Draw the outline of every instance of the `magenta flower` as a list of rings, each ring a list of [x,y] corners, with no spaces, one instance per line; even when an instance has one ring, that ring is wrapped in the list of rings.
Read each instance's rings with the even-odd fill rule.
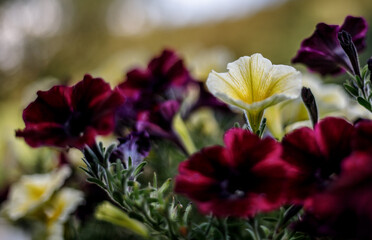
[[[358,52],[362,51],[366,46],[367,23],[364,18],[358,17],[347,16],[342,26],[334,25],[328,25],[324,23],[319,23],[316,27],[315,33],[301,43],[301,47],[296,56],[292,60],[293,63],[303,63],[312,71],[317,72],[323,75],[329,74],[336,75],[346,71],[353,73],[353,67],[348,57],[341,46],[338,39],[338,33],[343,30],[350,34]]]
[[[359,121],[355,124],[356,131],[353,140],[353,150],[362,151],[366,151],[370,152],[371,155],[372,153],[372,120],[363,119]]]
[[[251,217],[258,212],[265,211],[269,211],[277,208],[285,202],[284,190],[287,186],[287,179],[292,176],[293,170],[291,166],[280,159],[281,149],[280,144],[271,138],[261,139],[247,130],[235,128],[226,132],[224,139],[226,147],[218,146],[207,147],[196,153],[179,165],[179,173],[176,178],[175,191],[192,199],[196,204],[201,212],[205,214],[211,213],[217,216]]]
[[[290,189],[290,193],[292,200],[300,202],[315,193],[323,190],[328,186],[334,175],[340,173],[341,163],[352,151],[352,143],[351,139],[355,131],[353,125],[340,118],[328,117],[318,123],[313,130],[305,127],[295,130],[284,137],[282,141],[283,151],[282,158],[289,163],[297,167],[299,173],[297,181],[293,182],[294,186]]]
[[[112,132],[114,128],[114,117],[115,111],[124,101],[122,95],[115,91],[111,90],[110,85],[100,78],[93,78],[89,75],[85,75],[83,80],[71,87],[65,86],[56,86],[47,91],[38,91],[36,100],[28,105],[23,113],[23,117],[25,124],[25,129],[16,131],[16,137],[23,137],[28,144],[32,147],[47,146],[83,148],[86,145],[93,145],[96,135],[106,135]]]
[[[320,236],[333,237],[337,239],[372,239],[372,233],[370,229],[372,222],[372,155],[365,152],[355,152],[343,161],[341,175],[330,186],[328,190],[322,193],[317,194],[310,199],[305,204],[305,216],[302,221],[296,224],[296,230],[306,232],[313,236],[322,237]]]

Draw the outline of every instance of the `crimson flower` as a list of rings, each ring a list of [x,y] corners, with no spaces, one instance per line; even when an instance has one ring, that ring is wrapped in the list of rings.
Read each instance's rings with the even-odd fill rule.
[[[93,78],[89,75],[85,75],[83,80],[71,87],[65,86],[55,86],[47,91],[38,91],[36,100],[28,105],[23,112],[23,119],[25,123],[25,129],[16,131],[16,137],[23,137],[28,144],[32,147],[47,146],[83,148],[86,145],[93,145],[96,135],[106,135],[113,132],[115,111],[124,101],[123,96],[118,92],[111,90],[110,85],[100,78]]]
[[[356,123],[355,126],[356,131],[353,140],[353,150],[364,151],[369,151],[371,155],[372,153],[372,120],[362,119]]]
[[[353,67],[348,57],[341,46],[338,39],[338,33],[344,30],[350,34],[358,52],[362,51],[366,46],[365,40],[368,26],[364,18],[358,17],[347,16],[342,26],[334,25],[328,25],[324,23],[319,23],[316,27],[315,33],[303,41],[297,55],[292,60],[293,63],[304,63],[311,71],[318,72],[323,75],[330,74],[334,75],[342,73],[346,70],[353,73]]]
[[[296,182],[292,183],[295,185],[290,189],[292,200],[298,200],[302,201],[316,192],[321,191],[326,188],[329,183],[335,175],[340,173],[341,163],[352,151],[352,143],[351,139],[355,131],[353,125],[340,118],[328,117],[318,123],[313,130],[306,127],[295,130],[282,139],[283,153],[282,158],[289,163],[297,167],[299,174]]]
[[[176,178],[175,191],[192,199],[197,205],[200,211],[205,214],[211,213],[218,216],[250,217],[261,211],[269,211],[277,208],[285,202],[284,190],[287,185],[287,180],[292,174],[292,167],[288,164],[280,159],[281,149],[280,144],[271,138],[260,139],[258,136],[246,130],[236,128],[226,132],[224,139],[226,147],[218,146],[207,147],[196,153],[179,165],[179,173]]]
[[[306,232],[313,236],[322,236],[333,237],[337,239],[372,239],[372,233],[370,229],[372,222],[372,156],[370,153],[357,151],[343,161],[340,177],[334,181],[326,191],[315,195],[305,203],[305,215],[302,221],[295,225],[296,230]]]

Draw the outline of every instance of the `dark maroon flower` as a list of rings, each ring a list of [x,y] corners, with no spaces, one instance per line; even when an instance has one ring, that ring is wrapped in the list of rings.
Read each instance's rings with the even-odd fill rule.
[[[205,214],[212,213],[217,216],[250,217],[261,211],[269,211],[275,209],[285,202],[284,189],[286,186],[288,177],[292,175],[293,170],[291,166],[280,159],[281,149],[280,144],[271,138],[261,139],[247,130],[235,128],[226,132],[224,139],[226,147],[218,146],[207,147],[196,153],[179,165],[179,173],[176,178],[175,189],[177,193],[183,194],[192,199],[197,205],[200,211]]]
[[[137,167],[148,155],[150,151],[150,141],[149,136],[147,132],[131,132],[127,137],[123,138],[118,138],[120,143],[111,154],[110,159],[112,161],[116,161],[116,159],[120,159],[124,163],[127,168],[129,159],[131,157],[132,165],[133,167]]]
[[[372,232],[370,228],[372,224],[372,154],[364,152],[355,152],[343,161],[340,177],[331,184],[327,191],[317,194],[305,202],[305,207],[306,214],[302,221],[296,224],[295,228],[300,231],[306,232],[313,236],[322,236],[333,237],[337,239],[372,239]]]
[[[362,51],[366,46],[365,40],[368,26],[364,18],[358,17],[347,16],[342,26],[334,25],[328,25],[324,23],[319,23],[316,27],[316,29],[312,36],[306,39],[301,43],[301,47],[296,56],[292,61],[294,63],[303,63],[312,71],[318,72],[323,75],[330,74],[335,75],[344,72],[345,70],[353,73],[353,67],[348,57],[341,46],[338,39],[338,33],[343,30],[350,34],[358,52]]]
[[[71,87],[65,86],[56,86],[47,91],[38,91],[36,100],[28,105],[23,114],[23,118],[26,126],[24,130],[18,130],[15,136],[23,137],[28,144],[32,147],[46,146],[69,147],[81,148],[85,145],[93,145],[96,135],[106,135],[112,132],[114,127],[114,116],[116,108],[124,102],[123,96],[118,92],[111,90],[110,85],[100,78],[93,78],[89,75],[85,75],[83,80]]]
[[[191,79],[189,72],[184,65],[183,60],[178,57],[174,51],[165,49],[160,56],[151,60],[146,69],[135,69],[127,73],[127,79],[118,86],[123,92],[125,96],[131,97],[135,97],[139,94],[151,94],[149,95],[157,94],[162,95],[171,88],[184,87]]]
[[[177,101],[173,100],[169,100],[158,105],[152,108],[151,110],[142,112],[138,115],[136,127],[138,131],[146,131],[152,136],[164,138],[173,138],[172,122],[180,107],[180,105]]]
[[[290,189],[292,200],[301,200],[305,199],[315,192],[322,191],[329,183],[334,175],[340,173],[341,164],[342,160],[350,154],[352,149],[351,139],[355,132],[353,125],[340,118],[328,117],[318,123],[313,130],[309,128],[303,128],[297,129],[284,137],[282,141],[283,151],[282,158],[289,163],[297,167],[299,171],[299,176],[293,187]]]
[[[119,110],[117,114],[118,127],[125,126],[134,127],[139,112],[150,110],[160,103],[166,100],[181,100],[185,92],[186,86],[192,79],[181,58],[179,58],[175,52],[167,49],[162,52],[160,56],[156,57],[150,61],[147,68],[143,69],[135,69],[127,73],[126,80],[118,86],[118,90],[125,96],[126,102]]]

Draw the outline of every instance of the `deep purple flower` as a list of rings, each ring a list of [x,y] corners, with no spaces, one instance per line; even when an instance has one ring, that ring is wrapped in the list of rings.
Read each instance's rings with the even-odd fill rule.
[[[152,59],[146,69],[135,69],[127,73],[125,81],[117,86],[118,89],[126,99],[126,103],[122,106],[120,108],[117,114],[118,127],[122,126],[133,127],[137,119],[137,115],[141,112],[150,110],[160,103],[166,100],[182,100],[187,85],[192,79],[181,58],[173,51],[165,49],[161,54],[161,55]]]
[[[372,154],[364,152],[355,152],[343,161],[341,174],[326,191],[315,195],[305,203],[305,215],[302,221],[295,225],[296,230],[306,232],[312,236],[321,237],[319,236],[333,237],[337,239],[372,239],[372,233],[370,227],[372,223]]]
[[[323,191],[329,184],[334,176],[340,173],[342,160],[349,156],[352,150],[352,143],[351,139],[355,131],[354,126],[340,118],[328,117],[318,123],[313,130],[306,127],[295,130],[284,137],[282,141],[283,151],[282,158],[289,163],[297,167],[299,174],[297,179],[293,184],[292,188],[289,190],[289,194],[294,202],[301,201],[309,197],[316,192]]]
[[[316,27],[315,33],[301,43],[301,47],[296,56],[292,60],[293,63],[303,63],[312,71],[318,72],[323,75],[329,74],[336,75],[346,71],[353,73],[353,67],[348,57],[341,46],[338,39],[338,33],[343,30],[349,33],[352,37],[352,39],[358,52],[362,51],[366,46],[365,40],[368,26],[364,18],[358,17],[347,16],[342,26],[334,25],[328,25],[324,23],[319,23]]]
[[[83,148],[86,145],[93,145],[96,135],[106,135],[112,132],[114,127],[114,117],[115,111],[124,101],[123,96],[118,92],[111,90],[110,85],[100,78],[93,78],[89,75],[85,75],[83,80],[71,87],[65,86],[56,86],[47,91],[38,91],[36,100],[28,105],[23,114],[23,118],[26,126],[24,130],[19,130],[15,133],[17,137],[23,137],[28,144],[32,147],[46,146],[69,147]]]
[[[207,214],[211,213],[217,216],[251,217],[261,211],[269,211],[275,209],[285,202],[284,190],[287,186],[287,180],[292,174],[292,167],[288,164],[280,159],[281,149],[280,144],[271,138],[262,139],[247,130],[236,128],[226,132],[224,139],[226,147],[218,146],[207,147],[196,153],[179,165],[179,173],[176,179],[175,188],[175,192],[185,195],[194,201],[202,213]]]
[[[111,154],[110,159],[112,161],[116,161],[116,159],[120,159],[124,163],[127,168],[129,159],[130,157],[133,165],[131,166],[135,167],[139,165],[148,155],[150,151],[150,142],[149,135],[145,132],[131,132],[127,137],[123,138],[118,138],[120,143]]]
[[[135,69],[127,73],[127,78],[124,82],[119,85],[119,87],[127,97],[134,97],[138,94],[157,94],[161,95],[169,89],[171,88],[184,87],[191,79],[189,72],[184,65],[183,60],[178,57],[174,51],[165,49],[161,55],[151,60],[146,69]]]
[[[172,120],[173,122],[174,117],[177,113],[179,111],[180,105],[177,101],[173,100],[169,100],[158,105],[152,108],[151,110],[142,112],[138,115],[136,127],[138,131],[146,131],[152,136],[164,138],[168,138],[172,139],[173,137]]]

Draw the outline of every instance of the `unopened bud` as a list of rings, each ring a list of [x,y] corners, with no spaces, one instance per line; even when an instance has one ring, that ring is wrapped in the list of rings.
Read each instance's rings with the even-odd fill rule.
[[[338,33],[338,39],[340,43],[341,46],[347,55],[351,63],[353,68],[354,74],[360,77],[361,77],[360,70],[359,60],[357,50],[352,40],[352,36],[347,32],[343,30],[342,31]]]
[[[303,87],[301,92],[301,96],[304,103],[308,111],[308,113],[314,127],[318,120],[318,112],[316,103],[315,98],[310,89],[305,87]]]

